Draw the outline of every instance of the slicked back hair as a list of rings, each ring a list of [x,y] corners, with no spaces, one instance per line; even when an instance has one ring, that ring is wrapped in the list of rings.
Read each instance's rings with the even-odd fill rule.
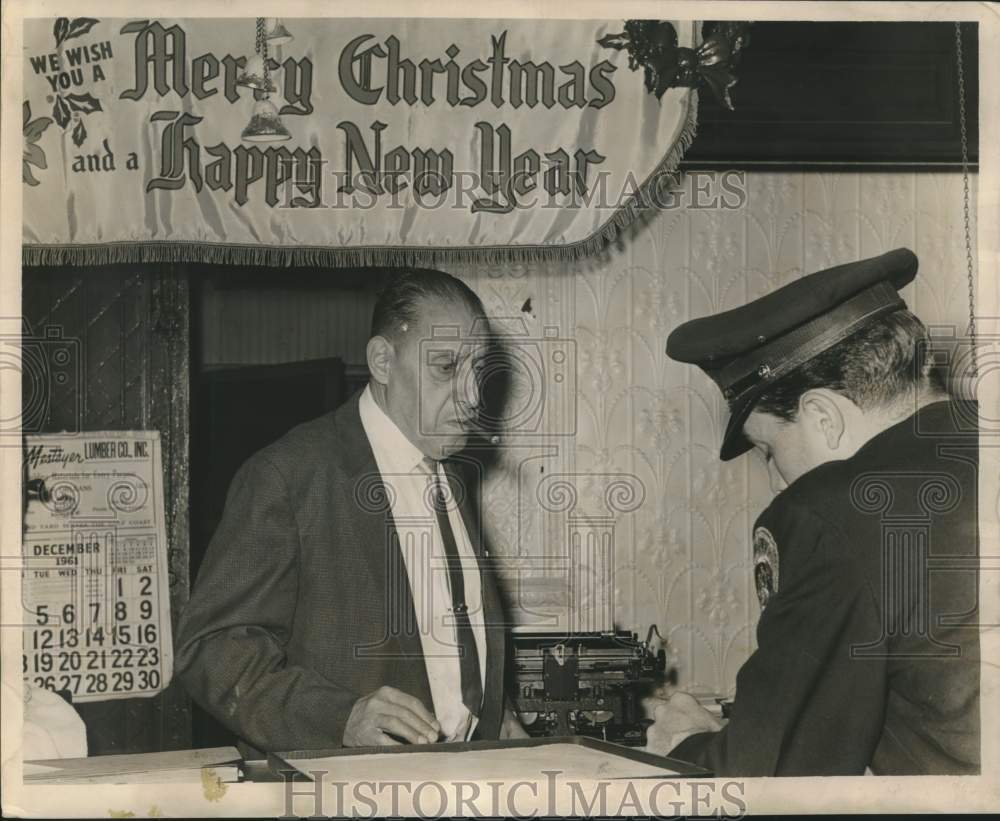
[[[466,304],[476,316],[485,316],[485,311],[479,297],[464,283],[449,274],[433,269],[407,269],[388,283],[379,295],[372,316],[371,336],[383,336],[391,340],[397,339],[405,326],[412,326],[419,321],[419,304],[425,300],[432,302],[457,302]]]

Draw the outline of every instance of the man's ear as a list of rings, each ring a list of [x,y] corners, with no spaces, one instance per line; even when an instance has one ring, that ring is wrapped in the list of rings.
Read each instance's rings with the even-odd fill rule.
[[[393,344],[384,336],[378,335],[373,337],[368,341],[366,351],[367,365],[372,376],[379,384],[387,384],[395,356],[395,350]]]
[[[834,451],[839,448],[847,428],[847,421],[839,400],[845,399],[832,391],[816,387],[803,393],[799,401],[799,415],[810,429],[821,436],[830,450]]]

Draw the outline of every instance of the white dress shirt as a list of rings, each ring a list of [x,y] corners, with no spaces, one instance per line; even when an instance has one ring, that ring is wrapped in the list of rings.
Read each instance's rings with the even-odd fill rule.
[[[478,720],[463,704],[457,640],[451,609],[452,600],[444,548],[429,490],[431,480],[421,452],[375,402],[367,386],[360,398],[359,408],[362,424],[373,451],[382,480],[388,491],[392,514],[407,572],[433,701],[433,710],[446,741],[463,741],[470,739]],[[466,602],[479,656],[481,682],[485,693],[486,639],[483,615],[479,566],[459,509],[453,502],[447,477],[441,465],[437,463],[438,479],[448,498],[448,515],[462,565]]]

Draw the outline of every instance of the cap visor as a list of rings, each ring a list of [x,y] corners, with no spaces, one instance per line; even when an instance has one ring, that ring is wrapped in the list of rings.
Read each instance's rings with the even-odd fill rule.
[[[729,461],[751,450],[753,446],[745,436],[743,432],[743,425],[753,409],[759,394],[755,394],[742,401],[731,413],[724,435],[720,451],[720,460]]]

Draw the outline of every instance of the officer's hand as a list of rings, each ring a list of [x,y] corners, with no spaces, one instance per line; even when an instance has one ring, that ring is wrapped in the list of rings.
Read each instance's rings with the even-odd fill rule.
[[[418,699],[390,686],[384,686],[355,702],[346,724],[343,739],[343,746],[376,746],[399,745],[399,741],[390,736],[415,744],[436,742],[440,733],[440,724]]]
[[[697,733],[718,731],[724,726],[722,721],[701,706],[694,697],[682,692],[675,692],[666,699],[657,698],[647,700],[645,706],[653,712],[654,723],[647,729],[647,743],[646,750],[661,755],[666,755],[689,736]]]

